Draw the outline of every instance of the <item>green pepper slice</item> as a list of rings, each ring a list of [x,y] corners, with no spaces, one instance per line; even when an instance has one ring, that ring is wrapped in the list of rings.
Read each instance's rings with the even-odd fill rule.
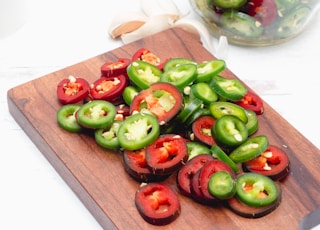
[[[248,136],[252,135],[254,133],[258,130],[259,126],[259,124],[258,120],[257,115],[254,111],[250,110],[245,110],[247,114],[248,119],[248,123],[247,121],[246,126],[248,130]]]
[[[106,127],[112,123],[116,115],[116,107],[110,102],[103,100],[94,100],[92,101],[87,103],[81,106],[77,113],[77,120],[80,125],[84,127],[89,128],[96,129]]]
[[[298,4],[299,0],[275,0],[275,1],[279,15],[283,16],[287,13],[290,12],[291,9]]]
[[[147,62],[139,60],[135,60],[137,61],[134,61],[128,66],[127,71],[128,76],[132,82],[136,85],[141,89],[145,89],[149,88],[150,85],[160,81],[160,76],[162,75],[162,71],[160,69],[153,65]]]
[[[211,156],[211,152],[209,148],[205,145],[198,142],[190,141],[185,144],[187,144],[188,154],[188,160],[189,160],[198,155],[203,154],[210,154]]]
[[[185,99],[184,102],[184,107],[182,111],[177,115],[177,119],[180,123],[184,124],[187,120],[193,114],[197,111],[200,110],[203,105],[203,104],[202,100],[196,99],[196,98],[192,100]]]
[[[215,145],[212,146],[210,150],[212,155],[216,157],[218,159],[228,164],[232,170],[236,173],[238,173],[240,169],[239,168],[229,157],[219,146],[215,144]]]
[[[216,60],[205,61],[197,65],[197,75],[196,82],[206,82],[210,81],[211,77],[216,75],[223,71],[226,67],[226,64],[224,60],[218,59],[214,59]]]
[[[279,196],[279,192],[277,187],[274,181],[268,177],[260,174],[254,173],[245,173],[237,178],[236,193],[238,199],[249,206],[256,207],[261,207],[269,205],[275,202]]]
[[[194,61],[190,59],[186,58],[173,58],[169,60],[165,63],[163,70],[164,70],[164,72],[168,71],[173,68],[186,64],[192,64],[196,65],[198,64]]]
[[[218,75],[214,75],[212,80],[210,84],[216,92],[218,94],[227,100],[236,101],[240,100],[246,95],[247,91],[246,87],[239,80],[235,79],[226,78]]]
[[[230,102],[224,101],[216,101],[218,102],[214,102],[209,105],[209,109],[213,117],[214,117],[217,119],[223,116],[228,115],[233,115],[237,117],[245,123],[249,122],[248,121],[248,119],[246,111],[242,107]]]
[[[207,105],[218,100],[218,96],[216,92],[212,89],[208,83],[202,82],[198,82],[200,83],[193,84],[191,87],[191,94],[195,97],[203,101]]]
[[[118,149],[120,146],[117,135],[117,132],[121,125],[123,121],[116,120],[109,127],[97,129],[95,130],[94,135],[95,139],[98,144],[104,148],[111,149]]]
[[[228,1],[224,0],[211,0],[208,2],[212,2],[212,4],[213,4],[217,7],[224,9],[237,9],[244,5],[247,1],[248,0],[226,0]]]
[[[263,27],[261,23],[253,17],[252,17],[245,13],[239,11],[231,10],[224,13],[223,13],[220,19],[221,24],[223,28],[232,33],[236,34],[250,38],[255,38],[260,36],[263,32]]]
[[[124,120],[122,124],[119,128],[117,134],[119,143],[121,147],[127,150],[137,150],[145,147],[157,139],[160,134],[160,127],[158,121],[156,117],[150,114],[135,113]]]
[[[127,86],[124,90],[122,96],[124,100],[127,105],[130,105],[133,99],[137,94],[138,96],[139,90],[138,91],[137,87],[130,85],[131,86]]]
[[[214,173],[213,173],[210,178],[208,184],[208,189],[210,193],[210,194],[219,199],[224,200],[228,199],[232,197],[233,197],[236,192],[236,182],[235,180],[229,172],[223,171],[219,171]]]
[[[212,130],[212,135],[217,142],[223,145],[228,147],[232,147],[237,146],[245,142],[248,137],[248,131],[244,123],[238,117],[231,115],[226,115],[217,119],[212,127],[211,132]]]
[[[229,154],[230,159],[234,161],[236,163],[240,163],[245,162],[252,159],[256,157],[262,153],[267,149],[268,145],[268,138],[263,135],[259,135],[261,136],[257,136],[249,138],[243,143],[235,149]]]
[[[311,10],[309,6],[302,4],[298,4],[295,8],[291,9],[289,13],[284,16],[280,22],[278,27],[277,32],[280,37],[285,37],[293,33],[297,33],[297,31],[301,31],[309,15]]]
[[[78,123],[75,115],[80,108],[82,106],[79,104],[66,104],[59,108],[59,109],[57,112],[57,122],[61,128],[62,128],[67,131],[75,133],[82,131],[82,128]]]
[[[185,65],[180,65],[163,72],[160,79],[161,82],[166,82],[170,83],[174,85],[181,90],[195,80],[197,76],[197,66],[193,64],[183,64]]]

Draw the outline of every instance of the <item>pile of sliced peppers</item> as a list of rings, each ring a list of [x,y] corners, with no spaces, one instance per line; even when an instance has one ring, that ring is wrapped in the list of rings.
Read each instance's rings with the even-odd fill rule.
[[[281,200],[281,190],[280,183],[289,173],[289,159],[285,152],[279,147],[270,144],[266,135],[256,135],[259,128],[258,117],[264,114],[263,102],[259,96],[247,88],[240,80],[223,76],[226,65],[225,61],[216,59],[200,62],[183,57],[167,58],[163,61],[148,49],[142,48],[131,57],[120,58],[114,62],[108,60],[101,66],[99,78],[90,85],[84,78],[68,77],[57,84],[57,97],[61,105],[57,113],[57,122],[60,127],[68,132],[79,133],[87,129],[94,130],[93,135],[98,145],[106,149],[115,150],[124,155],[124,164],[127,172],[138,182],[155,183],[161,179],[162,183],[170,175],[187,169],[192,174],[177,177],[177,184],[181,194],[196,198],[195,200],[204,203],[208,201],[194,194],[198,183],[207,190],[201,192],[216,201],[227,200],[231,210],[240,215],[251,218],[263,216],[275,209]],[[215,168],[207,170],[209,162],[216,166],[219,161],[227,170]],[[206,161],[190,160],[205,155],[210,156]],[[206,175],[204,180],[202,174]]]

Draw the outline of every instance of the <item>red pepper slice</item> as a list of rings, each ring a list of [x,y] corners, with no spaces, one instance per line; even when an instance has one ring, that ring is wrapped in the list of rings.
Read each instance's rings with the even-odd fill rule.
[[[196,172],[202,168],[207,162],[212,160],[214,159],[212,155],[206,154],[199,154],[190,160],[183,166],[180,168],[177,174],[176,180],[177,182],[177,186],[182,194],[189,197],[192,197],[191,186],[191,182],[192,178]]]
[[[196,140],[197,140],[209,146],[211,146],[216,143],[215,142],[211,132],[211,130],[216,119],[211,116],[202,116],[198,118],[197,118],[192,125],[192,130],[194,134]]]
[[[154,65],[160,69],[163,70],[163,68],[165,64],[168,60],[167,58],[165,61],[161,62],[161,59],[156,55],[148,49],[144,48],[140,48],[142,49],[137,50],[134,54],[132,58],[132,61],[141,60],[149,63]]]
[[[57,88],[57,97],[61,104],[70,104],[77,103],[84,99],[88,96],[89,92],[89,84],[85,79],[81,78],[76,78],[72,76],[68,76],[70,77],[66,79],[64,79],[58,83]]]
[[[115,62],[107,62],[102,65],[100,69],[101,71],[102,76],[107,77],[115,77],[122,74],[126,76],[127,76],[127,74],[126,70],[129,65],[131,62],[131,60],[127,58],[120,58]]]
[[[288,157],[286,153],[276,146],[270,145],[262,154],[257,157],[253,159],[243,163],[243,168],[245,171],[249,171],[257,173],[262,174],[269,177],[274,180],[280,180],[286,177],[288,174],[290,170],[290,162]]]
[[[99,100],[114,101],[120,97],[128,83],[128,82],[127,78],[123,75],[122,74],[115,77],[102,77],[98,79],[91,85],[90,90],[90,94],[94,100]]]
[[[183,98],[181,93],[176,87],[169,83],[160,82],[153,84],[147,89],[140,91],[133,99],[130,106],[130,111],[131,115],[134,111],[140,112],[144,110],[148,110],[157,117],[160,125],[164,125],[180,111],[182,107],[183,103]]]
[[[262,114],[264,111],[263,102],[261,98],[256,94],[252,92],[247,92],[245,96],[239,101],[238,101],[234,103],[240,106],[245,109],[251,110],[253,111],[258,115]]]
[[[163,183],[157,182],[159,183],[153,182],[155,183],[150,183],[142,186],[136,191],[135,196],[135,204],[139,213],[143,218],[147,222],[154,225],[165,225],[170,223],[174,221],[180,215],[181,209],[180,202],[177,195],[174,191],[169,185]]]
[[[145,148],[141,148],[143,149],[135,150],[125,150],[123,154],[124,164],[126,172],[133,178],[139,182],[153,182],[162,180],[166,178],[166,176],[158,175],[153,174],[153,173],[150,169],[147,164],[146,157],[146,152]]]
[[[177,170],[187,161],[188,157],[188,151],[187,147],[186,140],[180,136],[175,134],[163,134],[158,137],[154,142],[146,147],[146,156],[147,164],[156,175],[167,175],[172,173]]]
[[[248,14],[258,20],[264,27],[269,25],[277,18],[278,14],[277,10],[277,6],[274,0],[251,0],[247,3],[248,9]]]

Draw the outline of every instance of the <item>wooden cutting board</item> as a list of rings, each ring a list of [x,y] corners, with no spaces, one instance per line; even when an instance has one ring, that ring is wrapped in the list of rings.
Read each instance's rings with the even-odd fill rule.
[[[190,58],[199,62],[215,58],[204,49],[198,37],[180,29],[171,29],[105,53],[10,89],[7,95],[9,111],[26,133],[97,220],[106,229],[146,229],[159,228],[146,223],[141,217],[134,206],[134,195],[139,185],[124,172],[121,154],[103,149],[96,144],[92,136],[85,134],[71,134],[58,127],[56,120],[56,112],[60,106],[56,96],[56,86],[59,81],[71,75],[86,78],[90,83],[100,77],[100,66],[107,61],[115,61],[119,58],[126,57],[130,58],[137,49],[144,47],[159,55],[163,59],[170,57],[183,57]],[[320,159],[319,150],[313,145],[265,102],[265,113],[259,117],[260,127],[258,133],[267,135],[270,143],[281,147],[289,156],[291,163],[291,172],[287,179],[281,183],[283,191],[281,204],[277,209],[267,216],[257,219],[249,219],[238,216],[226,208],[207,206],[195,202],[179,194],[179,198],[181,202],[181,215],[177,220],[166,226],[166,229],[286,229],[297,229],[300,220],[307,214],[320,206]],[[175,174],[165,181],[177,190],[175,183]],[[221,75],[228,77],[237,78],[228,68]]]

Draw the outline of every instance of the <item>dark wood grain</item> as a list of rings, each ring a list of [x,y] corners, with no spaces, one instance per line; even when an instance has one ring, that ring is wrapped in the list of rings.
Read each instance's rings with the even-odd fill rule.
[[[142,229],[159,228],[148,224],[140,217],[134,205],[134,196],[139,184],[129,177],[124,170],[120,153],[105,150],[98,146],[90,134],[71,134],[59,128],[56,122],[56,112],[60,105],[56,98],[56,86],[59,81],[71,75],[85,78],[91,83],[100,76],[100,66],[107,61],[114,61],[120,57],[130,57],[138,48],[145,47],[158,54],[161,58],[174,57],[184,57],[193,59],[199,62],[215,58],[202,47],[198,37],[190,34],[180,29],[171,29],[124,46],[44,76],[13,88],[9,90],[7,95],[9,110],[13,117],[61,176],[105,229]],[[267,135],[270,143],[281,147],[288,153],[291,163],[291,172],[287,179],[282,182],[283,195],[281,204],[273,213],[258,219],[247,219],[238,216],[226,208],[206,206],[197,203],[179,194],[182,210],[180,217],[170,225],[166,226],[167,229],[297,229],[299,221],[307,214],[320,206],[320,163],[319,150],[313,145],[265,102],[265,113],[259,117],[260,123],[259,134]],[[175,174],[165,181],[170,184],[177,190],[175,183]],[[237,77],[228,69],[221,74],[227,77]]]

